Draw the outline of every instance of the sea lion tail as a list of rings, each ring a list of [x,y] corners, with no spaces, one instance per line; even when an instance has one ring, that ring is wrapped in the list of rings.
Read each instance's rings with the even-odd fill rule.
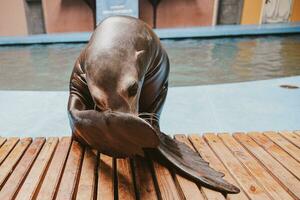
[[[238,193],[241,191],[237,187],[229,183],[223,179],[224,174],[215,170],[209,166],[209,163],[204,160],[201,156],[185,144],[176,140],[165,134],[161,132],[159,135],[160,143],[158,147],[156,152],[160,158],[161,161],[161,157],[168,163],[165,163],[176,169],[180,173],[184,176],[193,180],[200,183],[200,184],[212,189],[225,193]]]

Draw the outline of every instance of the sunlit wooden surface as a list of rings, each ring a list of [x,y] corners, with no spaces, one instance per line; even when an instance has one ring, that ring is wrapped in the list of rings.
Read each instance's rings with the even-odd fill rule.
[[[201,186],[181,176],[174,171],[166,168],[161,164],[147,158],[115,159],[99,153],[95,150],[84,147],[69,137],[29,138],[6,138],[0,137],[0,199],[39,199],[43,200],[50,199],[88,199],[92,200],[127,199],[204,199],[285,199],[300,199],[300,131],[286,132],[267,132],[261,133],[257,132],[245,133],[206,133],[201,136],[197,134],[187,135],[181,134],[174,136],[178,140],[185,143],[210,163],[211,167],[225,174],[225,179],[238,186],[242,191],[238,194],[225,195]]]

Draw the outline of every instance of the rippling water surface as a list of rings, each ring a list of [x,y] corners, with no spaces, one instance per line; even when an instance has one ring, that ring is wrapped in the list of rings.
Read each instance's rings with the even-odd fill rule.
[[[300,75],[300,35],[298,35],[276,37],[272,36],[264,37],[228,38],[209,39],[169,40],[162,41],[169,55],[171,65],[170,82],[171,86],[203,85],[212,84],[238,82],[254,80],[270,79],[270,78]],[[69,77],[75,60],[86,44],[51,44],[49,45],[12,46],[0,47],[0,90],[68,90]]]

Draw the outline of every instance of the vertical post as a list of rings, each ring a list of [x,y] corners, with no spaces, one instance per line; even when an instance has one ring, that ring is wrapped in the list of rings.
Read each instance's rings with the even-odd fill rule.
[[[214,0],[213,16],[212,25],[213,26],[215,26],[217,23],[218,10],[219,4],[219,0]]]
[[[157,15],[157,8],[161,0],[149,0],[153,8],[153,28],[156,28],[156,23],[157,19],[156,21]]]
[[[95,8],[96,16],[96,21],[95,19],[96,27],[98,25],[101,20],[101,11],[100,13],[101,9],[100,11],[101,5],[101,0],[95,0],[96,2],[96,10]]]

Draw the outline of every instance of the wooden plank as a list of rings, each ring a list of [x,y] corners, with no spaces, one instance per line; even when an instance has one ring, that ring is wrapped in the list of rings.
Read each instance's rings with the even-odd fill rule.
[[[113,200],[114,198],[114,171],[113,158],[105,155],[103,154],[102,153],[99,157],[98,172],[98,181],[97,196],[97,200]]]
[[[283,149],[296,160],[299,162],[300,162],[300,148],[296,147],[295,145],[291,143],[279,134],[275,132],[265,132],[264,134],[271,140],[276,144],[282,148]]]
[[[228,182],[240,187],[236,180],[235,180],[229,172],[225,167],[221,161],[220,161],[212,150],[204,140],[203,138],[198,135],[194,134],[193,134],[189,136],[189,140],[190,140],[197,151],[202,157],[203,158],[208,161],[210,166],[216,170],[221,172],[225,174],[224,179],[228,181]],[[227,195],[227,199],[234,200],[245,200],[249,199],[244,192],[241,187],[241,192],[237,194],[229,194]],[[203,192],[206,194],[207,199],[217,199],[221,197],[217,196],[204,190]],[[208,190],[210,189],[205,189]]]
[[[178,190],[181,190],[185,199],[195,199],[204,200],[204,199],[203,195],[202,195],[200,190],[196,184],[196,183],[193,182],[178,174],[175,174],[174,180],[177,186]],[[195,191],[194,196],[193,198],[193,191]],[[198,190],[198,191],[196,190],[197,188]]]
[[[295,160],[286,152],[277,145],[270,140],[269,138],[262,134],[256,133],[249,133],[249,136],[261,146],[271,155],[285,167],[293,174],[299,179],[300,179],[300,163],[299,163]]]
[[[142,199],[157,200],[157,195],[154,184],[150,169],[146,159],[141,157],[136,157],[134,160],[135,177],[137,189],[138,199]]]
[[[19,138],[13,137],[9,138],[8,139],[0,149],[0,166],[2,163],[11,151],[15,146],[19,140]]]
[[[120,200],[122,200],[129,199],[127,200],[133,199],[131,200],[135,199],[135,194],[133,178],[130,165],[130,161],[129,158],[125,158],[127,159],[117,159],[117,170],[118,188],[118,196]]]
[[[42,138],[38,137],[40,138],[35,138],[24,154],[20,161],[17,165],[10,177],[8,179],[4,186],[2,187],[0,195],[0,199],[5,199],[9,200],[10,199],[14,199],[16,194],[21,186],[23,181],[24,181],[34,161],[38,154],[39,154],[40,150],[45,142],[45,138]]]
[[[6,142],[6,138],[0,136],[0,147]]]
[[[205,133],[204,138],[208,143],[213,150],[217,155],[220,160],[221,160],[232,175],[240,184],[240,185],[248,196],[252,199],[270,199],[267,195],[263,189],[249,173],[225,146],[222,142],[216,135],[212,134],[206,134]]]
[[[96,179],[95,173],[96,175],[97,159],[97,151],[94,151],[89,148],[86,148],[85,150],[80,177],[78,187],[76,198],[78,200],[94,200],[94,196]]]
[[[53,154],[58,142],[58,138],[52,137],[51,137],[47,139],[47,140],[38,156],[24,182],[20,190],[17,195],[16,199],[18,200],[23,199],[35,199],[35,195],[37,190],[40,185],[47,168],[48,164],[49,164]]]
[[[30,144],[32,141],[32,139],[30,138],[24,138],[20,140],[16,146],[7,157],[0,167],[0,189],[1,189],[6,180],[13,170],[19,160],[22,156],[24,152]]]
[[[204,198],[196,183],[193,182],[183,177],[178,174],[176,174],[175,179],[175,181],[177,181],[179,185],[180,186],[185,198],[188,199],[204,199]],[[217,192],[205,188],[201,188],[204,189],[204,194],[208,197],[213,195],[214,199],[225,199],[225,198],[221,193]],[[175,135],[175,139],[186,144],[187,145],[194,151],[195,151],[193,147],[185,135],[179,134],[181,135],[177,134],[179,135]]]
[[[282,136],[295,145],[299,148],[300,148],[300,136],[295,133],[287,131],[283,132],[279,132]]]
[[[281,186],[267,171],[263,166],[261,166],[259,162],[245,149],[230,135],[228,134],[218,134],[218,135],[222,140],[227,147],[229,148],[236,158],[238,158],[240,161],[257,180],[260,183],[273,199],[280,199],[291,200],[293,199]]]
[[[39,190],[37,197],[38,200],[49,200],[54,199],[59,184],[60,178],[62,174],[65,162],[70,148],[71,142],[71,138],[69,137],[62,137],[59,142],[56,149],[44,179],[42,184]]]
[[[249,137],[248,135],[239,133],[235,133],[234,136],[246,149],[260,161],[271,174],[272,176],[276,177],[277,181],[279,181],[285,189],[287,191],[295,198],[300,198],[300,194],[299,185],[300,184],[299,180],[295,177],[285,168],[276,160],[260,146]]]
[[[182,199],[179,193],[173,180],[172,176],[170,172],[166,167],[159,163],[153,160],[152,165],[155,177],[155,184],[157,185],[158,195],[160,199],[169,200],[177,200]]]
[[[79,176],[81,166],[81,162],[83,155],[83,149],[79,143],[78,141],[73,140],[69,154],[67,160],[63,174],[61,179],[56,198],[58,200],[68,200],[74,199],[77,182],[77,180]]]

